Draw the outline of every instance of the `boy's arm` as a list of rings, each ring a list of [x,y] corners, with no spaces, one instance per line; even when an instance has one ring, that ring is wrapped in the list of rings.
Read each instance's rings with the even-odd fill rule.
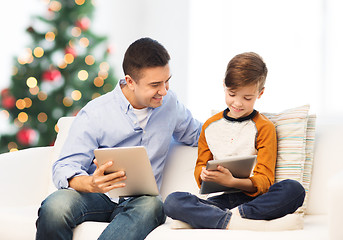
[[[205,126],[203,126],[202,130],[199,137],[198,146],[198,157],[195,168],[194,173],[195,178],[197,183],[200,189],[202,181],[200,176],[202,171],[202,169],[204,166],[205,168],[208,161],[213,159],[213,156],[207,144],[206,137],[205,139],[205,134],[204,129],[205,131]]]
[[[277,154],[277,140],[275,127],[272,122],[268,121],[260,121],[256,120],[256,126],[258,131],[258,135],[256,141],[256,148],[258,152],[257,157],[257,163],[253,171],[254,175],[249,178],[257,189],[255,193],[252,194],[246,193],[250,196],[257,196],[264,193],[268,191],[269,187],[274,183],[275,177],[275,169]],[[265,118],[262,114],[260,118]]]

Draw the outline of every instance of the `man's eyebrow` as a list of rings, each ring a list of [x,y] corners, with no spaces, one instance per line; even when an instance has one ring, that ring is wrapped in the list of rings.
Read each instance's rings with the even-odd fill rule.
[[[150,82],[149,84],[160,84],[160,83],[169,81],[172,76],[173,75],[170,75],[167,80],[163,81]]]

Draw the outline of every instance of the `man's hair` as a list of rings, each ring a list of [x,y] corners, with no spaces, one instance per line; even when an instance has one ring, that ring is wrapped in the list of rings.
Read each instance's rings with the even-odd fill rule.
[[[156,67],[162,67],[168,64],[170,58],[169,54],[165,48],[157,41],[150,38],[141,38],[132,43],[127,50],[124,56],[123,65],[122,63],[123,70],[125,75],[130,75],[133,79],[137,81],[141,76],[140,71],[145,68]]]
[[[259,92],[263,89],[266,79],[268,71],[266,65],[261,57],[257,54],[253,52],[247,52],[240,54],[236,55],[228,64],[227,69],[225,75],[225,83],[226,87],[234,90],[241,87],[257,84]]]

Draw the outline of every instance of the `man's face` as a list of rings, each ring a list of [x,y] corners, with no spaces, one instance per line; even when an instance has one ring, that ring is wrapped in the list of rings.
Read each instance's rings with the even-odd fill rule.
[[[149,107],[156,108],[162,105],[163,99],[169,89],[169,81],[171,77],[170,72],[169,66],[168,64],[162,67],[154,67],[142,69],[140,72],[140,79],[133,79],[127,75],[126,80],[129,87],[133,92],[133,97],[131,100],[131,104],[134,108],[139,109]]]

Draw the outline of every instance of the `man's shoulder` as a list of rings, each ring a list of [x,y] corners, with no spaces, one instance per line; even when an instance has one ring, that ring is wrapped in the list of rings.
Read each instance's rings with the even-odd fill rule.
[[[115,100],[115,95],[113,91],[111,91],[92,100],[87,103],[84,108],[85,110],[89,110],[92,109],[97,110],[101,109],[109,104],[113,104],[113,103]]]

